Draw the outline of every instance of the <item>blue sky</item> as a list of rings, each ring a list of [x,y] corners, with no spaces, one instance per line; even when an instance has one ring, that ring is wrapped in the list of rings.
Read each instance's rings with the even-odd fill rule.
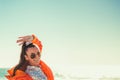
[[[17,37],[25,35],[34,34],[42,41],[43,45],[42,59],[50,65],[52,66],[59,65],[120,65],[120,27],[120,1],[118,0],[50,0],[46,0],[42,1],[38,0],[5,0],[1,0],[0,3],[0,38],[1,36],[0,43],[0,55],[1,53],[0,60],[0,67],[9,67],[13,66],[18,63],[21,48],[16,43]]]

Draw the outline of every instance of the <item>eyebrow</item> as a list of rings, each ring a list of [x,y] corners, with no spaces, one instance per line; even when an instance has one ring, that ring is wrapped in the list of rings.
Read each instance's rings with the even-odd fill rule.
[[[31,52],[32,55],[32,53],[36,54],[36,53],[40,53],[41,52],[37,52],[35,53],[35,52]]]
[[[39,51],[36,53],[33,54],[38,54],[38,52],[40,56],[41,55]],[[33,53],[32,51],[31,55]]]

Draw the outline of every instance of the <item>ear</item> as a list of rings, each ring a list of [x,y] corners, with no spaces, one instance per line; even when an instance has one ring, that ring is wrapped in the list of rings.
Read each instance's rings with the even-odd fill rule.
[[[24,55],[25,59],[28,60],[28,56]]]

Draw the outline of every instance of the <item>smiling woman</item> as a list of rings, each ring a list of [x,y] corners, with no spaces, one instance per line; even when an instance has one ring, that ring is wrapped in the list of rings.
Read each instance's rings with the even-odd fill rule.
[[[17,79],[22,80],[20,79],[25,80],[54,80],[53,74],[50,68],[41,60],[40,59],[42,48],[41,40],[40,42],[37,37],[34,35],[27,35],[29,36],[24,36],[19,38],[21,39],[17,40],[17,43],[19,43],[19,45],[22,45],[21,55],[20,56],[20,60],[18,64],[14,67],[12,69],[8,70],[9,75],[5,76],[10,80],[19,80]]]

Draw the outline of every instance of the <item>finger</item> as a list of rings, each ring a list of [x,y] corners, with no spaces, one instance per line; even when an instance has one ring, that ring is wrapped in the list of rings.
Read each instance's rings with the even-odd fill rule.
[[[25,37],[29,35],[24,35],[26,36],[18,36],[21,37]]]
[[[24,44],[23,43],[22,41],[20,44],[19,42],[19,46]]]
[[[31,36],[29,35],[25,36],[21,36],[18,38],[27,38]]]
[[[22,37],[17,37],[20,38],[25,38],[27,36],[20,36]]]
[[[20,39],[16,41],[17,43],[22,42],[24,42],[24,39]]]
[[[29,38],[28,36],[23,36],[25,37],[19,37],[19,40],[27,41]]]

